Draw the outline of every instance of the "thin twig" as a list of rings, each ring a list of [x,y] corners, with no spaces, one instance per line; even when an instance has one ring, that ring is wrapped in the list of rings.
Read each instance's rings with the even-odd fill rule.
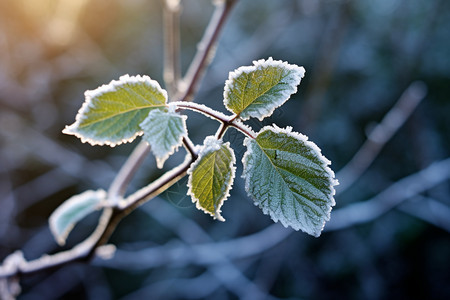
[[[278,224],[274,224],[256,233],[226,241],[216,242],[204,241],[200,244],[190,243],[186,240],[189,245],[169,243],[161,246],[148,248],[137,251],[117,250],[114,260],[108,260],[96,259],[94,264],[111,268],[120,269],[138,270],[163,266],[172,265],[178,268],[190,264],[208,266],[220,264],[223,257],[233,260],[241,259],[259,254],[278,245],[295,232],[284,228]],[[407,200],[412,198],[450,179],[450,158],[437,162],[422,170],[408,176],[398,181],[371,199],[361,203],[359,202],[333,211],[333,216],[324,228],[326,232],[339,230],[351,227],[355,225],[370,222]],[[183,219],[175,214],[175,218]],[[212,255],[219,252],[221,255]],[[179,253],[185,253],[181,257]]]
[[[186,175],[186,172],[194,160],[189,154],[185,160],[182,164],[166,173],[158,179],[153,182],[149,185],[137,191],[125,199],[123,201],[120,206],[121,210],[128,211],[132,211],[140,205],[152,198],[161,193],[172,185],[177,181]]]
[[[128,186],[137,170],[139,169],[150,150],[150,147],[147,142],[141,141],[136,147],[133,151],[112,182],[108,191],[108,201],[113,204],[117,204],[120,200],[125,194]]]
[[[256,135],[251,128],[240,121],[241,120],[234,115],[228,116],[218,111],[212,109],[204,105],[192,102],[173,102],[172,104],[177,106],[177,108],[182,109],[186,109],[202,113],[204,115],[214,120],[221,122],[222,124],[217,132],[216,136],[219,140],[223,135],[228,127],[233,127],[237,129],[249,137],[255,139]]]
[[[221,31],[229,17],[231,10],[238,1],[239,0],[225,0],[218,3],[204,35],[198,46],[198,50],[185,76],[182,81],[184,86],[180,87],[182,94],[179,101],[189,101],[195,93],[202,78],[202,76],[206,67],[211,61],[214,56],[214,49]]]
[[[51,255],[44,255],[38,259],[27,261],[22,257],[20,257],[21,252],[16,252],[10,255],[11,257],[16,256],[15,263],[8,265],[4,264],[0,266],[0,278],[12,276],[18,274],[28,274],[47,269],[63,265],[70,262],[84,259],[89,256],[91,252],[95,250],[94,246],[104,233],[105,229],[109,226],[113,210],[112,208],[106,208],[99,220],[98,226],[90,236],[70,250],[64,251]]]
[[[59,266],[73,261],[90,259],[94,256],[97,248],[106,243],[112,233],[117,225],[123,218],[140,205],[159,194],[183,177],[192,162],[190,155],[183,164],[162,176],[147,187],[143,188],[121,202],[120,207],[112,208],[105,208],[98,225],[92,234],[85,240],[71,249],[51,255],[44,255],[37,259],[29,261],[19,260],[15,264],[8,266],[4,265],[0,266],[0,278],[7,277],[20,273],[27,274],[42,270]]]
[[[346,166],[343,167],[337,174],[340,184],[337,188],[338,192],[341,193],[351,186],[368,168],[372,163],[385,145],[401,127],[406,121],[421,101],[425,98],[427,91],[425,84],[421,82],[413,82],[403,93],[397,102],[385,116],[381,122],[370,133],[366,141]]]
[[[180,166],[168,172],[157,180],[123,200],[114,208],[105,208],[97,226],[93,233],[85,240],[69,250],[50,255],[44,255],[40,258],[27,262],[19,251],[9,256],[14,263],[0,265],[0,278],[10,277],[19,274],[31,273],[66,264],[73,261],[90,259],[95,256],[96,249],[106,243],[119,222],[134,209],[153,198],[184,177],[190,165],[196,158],[195,149],[189,139],[185,139],[184,144],[190,154]],[[195,75],[187,77],[188,89],[182,99],[184,100],[193,95],[200,80],[202,71],[206,66],[208,62],[207,58],[213,55],[213,46],[217,41],[218,36],[232,8],[238,0],[226,0],[219,18],[215,14],[202,41],[208,46],[199,50],[198,55],[199,59],[191,64],[191,72]],[[120,201],[125,192],[131,179],[148,153],[150,147],[142,141],[135,149],[116,177],[110,187],[108,196],[112,202]]]
[[[199,112],[212,119],[220,122],[227,123],[231,121],[233,116],[228,116],[220,112],[210,108],[202,104],[200,104],[193,102],[172,102],[171,104],[176,106],[177,108],[182,109],[186,109],[194,111]]]
[[[230,126],[236,128],[247,136],[253,139],[256,139],[256,134],[251,128],[240,121],[240,119],[233,119],[230,124]]]
[[[185,136],[182,141],[183,145],[188,152],[194,160],[196,160],[198,156],[198,154],[195,149],[195,147],[193,143],[189,137]]]
[[[178,92],[178,88],[181,75],[179,58],[180,48],[180,33],[179,22],[181,7],[180,0],[164,0],[164,38],[165,42],[164,73],[163,75],[165,83],[169,96],[173,96]]]

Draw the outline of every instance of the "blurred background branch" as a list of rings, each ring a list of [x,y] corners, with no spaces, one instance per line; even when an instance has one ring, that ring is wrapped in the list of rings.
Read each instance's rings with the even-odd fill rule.
[[[419,103],[423,100],[426,95],[426,86],[420,82],[413,82],[403,93],[399,100],[396,103],[386,114],[381,122],[374,128],[370,132],[365,142],[352,158],[337,174],[337,178],[339,178],[339,183],[338,192],[343,192],[353,184],[370,166],[385,145],[407,120]]]
[[[268,0],[253,1],[241,0],[236,6],[201,85],[196,82],[197,100],[222,110],[223,84],[231,70],[269,56],[305,66],[307,72],[296,96],[263,124],[252,123],[255,129],[273,122],[282,125],[296,124],[294,130],[308,134],[331,160],[342,184],[336,198],[337,205],[320,239],[315,239],[273,223],[252,204],[238,178],[223,209],[225,223],[214,222],[196,210],[186,195],[185,182],[181,181],[160,197],[140,208],[121,223],[110,241],[118,248],[112,260],[97,259],[90,265],[73,265],[25,277],[22,283],[21,299],[81,299],[141,299],[150,296],[167,299],[294,298],[362,298],[366,299],[409,298],[448,299],[450,295],[449,185],[448,168],[450,124],[449,113],[450,43],[447,38],[450,18],[450,1],[418,1],[287,0],[282,3]],[[65,124],[70,124],[83,99],[83,92],[125,74],[148,74],[175,92],[195,55],[201,35],[215,9],[210,0],[155,1],[83,0],[5,0],[0,2],[0,219],[0,259],[21,248],[27,260],[59,251],[48,230],[47,218],[60,203],[74,194],[93,188],[107,188],[134,145],[126,145],[112,149],[88,146],[60,133]],[[161,175],[150,156],[127,189],[132,192]],[[207,120],[191,118],[187,122],[195,144],[216,129]],[[85,238],[95,224],[96,215],[78,225],[68,242],[68,248]],[[223,138],[236,145],[238,160],[242,154],[242,137],[229,130]],[[177,32],[161,30],[162,22],[173,22],[181,37],[177,46]],[[169,169],[183,160],[181,155],[166,163]],[[174,43],[172,52],[164,52],[163,43]],[[174,81],[167,74],[164,64],[172,66]],[[421,81],[427,89],[426,98],[422,86],[412,83]],[[168,3],[175,4],[173,12],[168,9]]]
[[[180,16],[182,8],[181,5],[180,0],[164,0],[164,16],[163,20],[164,24],[163,28],[164,32],[165,49],[164,58],[164,80],[168,94],[171,96],[177,94],[181,77],[180,54]]]

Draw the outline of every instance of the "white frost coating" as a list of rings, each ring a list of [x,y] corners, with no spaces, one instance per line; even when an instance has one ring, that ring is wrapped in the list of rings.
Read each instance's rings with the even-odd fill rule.
[[[173,111],[170,111],[173,106],[169,106],[169,112],[165,112],[161,110],[152,110],[144,121],[140,125],[144,132],[143,139],[149,143],[152,151],[156,158],[157,163],[157,167],[161,169],[168,157],[174,153],[182,143],[183,137],[187,136],[187,131],[186,122],[187,116],[179,114]]]
[[[289,99],[291,95],[297,92],[297,88],[305,74],[305,69],[294,64],[289,64],[286,62],[275,60],[271,57],[266,60],[262,59],[257,61],[253,61],[254,66],[243,66],[229,73],[229,77],[225,83],[224,94],[224,104],[229,111],[239,115],[242,120],[246,120],[251,117],[255,117],[261,120],[271,115],[276,108],[282,105]],[[268,94],[270,90],[263,91],[255,97],[254,93],[258,92],[259,85],[257,76],[253,77],[249,80],[245,77],[246,85],[242,91],[236,85],[240,78],[253,73],[257,75],[258,72],[269,68],[276,68],[282,71],[284,76],[270,88],[278,86],[280,88],[272,94]],[[237,97],[236,93],[238,93],[241,106],[238,110],[231,108],[237,104],[231,102],[232,97]],[[268,82],[274,78],[265,78],[264,80]],[[251,85],[253,79],[256,86]],[[247,86],[250,82],[250,87],[247,91]],[[250,103],[243,103],[249,100],[251,100]]]
[[[225,200],[227,200],[230,195],[229,193],[232,188],[235,176],[235,171],[236,169],[235,164],[236,160],[234,152],[230,146],[230,142],[223,143],[222,139],[218,139],[213,136],[209,136],[205,138],[203,147],[201,149],[198,158],[190,167],[187,172],[189,176],[188,181],[188,192],[187,194],[191,196],[192,202],[196,204],[196,208],[203,211],[205,213],[211,215],[215,219],[222,221],[226,221],[221,215],[221,208]],[[222,196],[219,200],[215,208],[215,212],[213,213],[203,208],[201,204],[199,199],[194,195],[193,186],[193,178],[192,174],[197,167],[200,163],[202,158],[206,155],[212,152],[218,151],[222,148],[220,147],[224,147],[231,155],[231,160],[229,166],[228,165],[229,172],[225,181],[226,184],[221,186],[221,192]]]
[[[140,189],[124,199],[121,199],[117,206],[120,209],[125,209],[131,205],[137,202],[151,194],[156,190],[160,188],[161,184],[170,181],[175,177],[180,176],[180,172],[191,164],[192,158],[191,153],[186,153],[185,159],[181,164],[174,168],[166,172],[160,177],[156,180],[152,182],[148,185]]]
[[[229,119],[229,116],[226,115],[207,106],[193,102],[189,102],[184,101],[180,102],[172,102],[169,104],[177,107],[175,108],[186,109],[187,109],[198,112],[211,119],[216,120],[218,119],[225,120]]]
[[[207,136],[204,141],[204,144],[201,151],[200,150],[199,156],[201,156],[205,155],[210,152],[214,151],[218,151],[223,144],[223,143],[222,139],[218,139],[213,136]],[[230,143],[225,143],[228,144]]]
[[[268,164],[268,170],[273,169],[272,162],[268,162],[270,159],[257,160],[258,154],[254,154],[254,151],[263,151],[262,149],[254,139],[246,138],[243,144],[248,148],[243,158],[244,171],[242,176],[245,180],[245,188],[248,194],[262,210],[264,214],[270,215],[275,222],[280,221],[284,227],[290,226],[296,230],[300,229],[314,236],[319,236],[325,224],[330,218],[330,212],[335,203],[334,197],[335,193],[334,187],[339,183],[334,177],[334,173],[328,166],[331,162],[322,155],[320,149],[304,135],[293,131],[291,127],[283,129],[275,125],[262,128],[258,135],[268,130],[274,133],[290,136],[301,142],[309,148],[312,155],[319,160],[322,169],[327,174],[328,184],[328,194],[311,187],[304,191],[317,199],[321,199],[324,195],[327,200],[326,208],[319,206],[301,195],[297,195],[300,200],[290,195],[279,195],[276,187],[288,184],[278,176],[274,176],[270,173],[259,176],[264,163]],[[322,211],[323,215],[316,217],[314,211]],[[282,197],[279,199],[272,199],[275,197]],[[294,180],[290,184],[295,184]],[[262,195],[262,199],[257,197]]]
[[[107,93],[111,93],[115,92],[125,84],[139,84],[144,83],[149,87],[154,88],[157,92],[162,94],[166,101],[168,97],[167,92],[163,89],[161,87],[157,81],[153,80],[148,75],[140,75],[132,76],[125,74],[118,79],[120,80],[113,80],[108,84],[103,85],[93,90],[89,90],[84,93],[85,97],[85,101],[82,105],[77,114],[74,123],[65,127],[65,128],[62,132],[69,135],[74,135],[79,138],[80,138],[83,143],[88,143],[92,145],[107,145],[113,147],[125,143],[131,142],[137,137],[142,135],[143,131],[134,131],[126,132],[127,137],[117,141],[112,141],[107,137],[100,137],[95,134],[95,132],[89,131],[80,131],[80,124],[85,120],[89,118],[88,115],[91,110],[95,107],[93,100]]]
[[[168,103],[168,112],[171,113],[176,113],[177,107],[177,106],[172,103]]]
[[[326,157],[322,155],[321,150],[314,142],[308,140],[309,138],[305,135],[297,132],[293,132],[291,126],[287,126],[286,128],[281,128],[276,125],[277,124],[272,124],[271,126],[269,125],[262,128],[258,134],[266,130],[269,130],[275,133],[287,134],[287,135],[295,138],[302,141],[312,149],[313,151],[322,162],[323,164],[328,170],[326,170],[331,176],[333,179],[335,175],[333,171],[327,166],[331,164],[331,161],[326,158]]]
[[[92,212],[99,209],[105,205],[107,194],[104,190],[99,190],[95,191],[89,190],[72,197],[67,200],[52,213],[49,219],[49,225],[52,233],[59,245],[64,245],[67,238],[70,232],[78,221],[79,221]]]

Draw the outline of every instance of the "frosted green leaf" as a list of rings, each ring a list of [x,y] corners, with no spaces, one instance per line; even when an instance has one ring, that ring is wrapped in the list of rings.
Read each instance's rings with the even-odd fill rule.
[[[89,214],[101,208],[107,197],[107,193],[103,190],[99,190],[95,191],[89,190],[68,199],[53,212],[50,217],[49,220],[50,229],[55,239],[60,245],[64,245],[69,234],[77,222],[78,222]]]
[[[285,227],[289,226],[296,230],[301,230],[316,237],[320,235],[325,223],[330,217],[331,208],[335,205],[334,197],[335,191],[334,186],[338,184],[333,172],[328,166],[330,162],[321,153],[320,149],[305,136],[291,131],[291,128],[281,129],[277,127],[266,126],[258,134],[256,139],[246,138],[244,143],[248,149],[243,158],[245,187],[248,194],[262,210],[265,214],[269,214],[275,222],[280,221]]]
[[[114,80],[109,83],[94,90],[85,92],[85,101],[77,114],[75,123],[65,128],[62,133],[75,135],[84,142],[88,142],[92,145],[108,145],[113,146],[134,140],[137,136],[142,134],[139,124],[147,117],[151,109],[166,107],[167,96],[167,92],[161,88],[157,81],[152,80],[147,76],[133,76],[125,75],[120,77],[118,81]]]
[[[230,72],[229,77],[225,84],[224,95],[224,104],[229,111],[239,115],[242,120],[246,120],[252,117],[262,119],[271,115],[275,109],[283,104],[289,99],[291,95],[297,92],[297,87],[304,76],[305,71],[303,67],[286,63],[281,61],[275,61],[271,57],[267,60],[262,60],[254,61],[252,66],[246,66],[238,68],[234,72]]]
[[[214,136],[210,136],[205,139],[203,147],[196,162],[189,168],[188,173],[189,177],[188,182],[188,193],[196,205],[197,209],[201,210],[217,219],[221,221],[226,221],[220,214],[223,203],[228,197],[231,189],[235,174],[235,158],[233,150],[230,147],[228,142],[223,144],[221,140],[217,140]]]
[[[174,111],[152,110],[144,121],[140,125],[144,133],[143,139],[149,143],[152,151],[156,158],[158,168],[162,168],[165,161],[182,143],[182,138],[187,135],[186,121],[187,117],[179,114]]]

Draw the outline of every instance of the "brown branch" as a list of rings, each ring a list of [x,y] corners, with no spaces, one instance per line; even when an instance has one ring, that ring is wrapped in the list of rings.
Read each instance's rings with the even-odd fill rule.
[[[119,207],[110,208],[110,207],[105,208],[100,218],[99,223],[93,233],[85,240],[70,250],[60,252],[53,255],[44,255],[36,260],[27,261],[22,257],[18,258],[18,253],[13,253],[11,257],[15,257],[14,261],[8,265],[5,264],[0,267],[0,278],[12,276],[18,274],[28,274],[43,270],[60,266],[71,262],[83,260],[88,260],[94,257],[96,250],[107,242],[110,236],[114,231],[118,223],[127,215],[139,206],[158,195],[185,176],[187,170],[194,160],[190,155],[181,165],[165,174],[148,186],[143,188],[119,203]]]
[[[232,9],[239,0],[223,0],[218,3],[211,19],[206,29],[203,37],[198,46],[198,50],[191,64],[190,65],[186,74],[182,81],[183,85],[179,88],[182,92],[182,95],[180,96],[178,101],[189,101],[196,92],[199,84],[203,76],[205,69],[213,59],[215,46],[216,45],[220,34],[229,16]]]
[[[150,146],[145,141],[141,141],[136,147],[126,161],[112,182],[108,191],[108,200],[115,204],[119,202],[121,197],[125,195],[128,186],[132,179],[134,175],[142,164],[144,160],[148,154],[150,150]]]
[[[243,133],[247,136],[255,139],[256,135],[251,128],[243,123],[236,115],[232,115],[228,116],[218,111],[212,109],[204,105],[196,103],[190,102],[173,102],[172,104],[177,106],[178,109],[186,109],[202,113],[204,115],[214,120],[216,120],[222,123],[216,134],[216,139],[221,139],[228,127],[233,127],[237,129]]]
[[[114,207],[105,208],[97,226],[92,234],[85,240],[69,250],[50,255],[45,255],[35,260],[27,261],[23,258],[21,251],[16,252],[7,257],[0,267],[0,280],[20,274],[27,274],[64,265],[71,262],[82,260],[88,260],[95,256],[97,250],[106,243],[120,221],[134,209],[158,195],[185,176],[187,170],[197,156],[191,141],[187,137],[183,143],[190,154],[180,166],[168,172],[148,186],[139,190],[124,200],[121,200],[133,176],[141,165],[149,150],[148,144],[142,142],[138,145],[120,170],[110,187],[108,197]],[[212,49],[216,43],[220,32],[232,8],[238,0],[226,0],[216,11],[212,18],[201,44],[205,43],[206,47],[200,47],[185,79],[188,88],[181,100],[185,100],[194,94],[201,78],[203,70],[209,62],[208,57],[212,58],[213,53]]]

